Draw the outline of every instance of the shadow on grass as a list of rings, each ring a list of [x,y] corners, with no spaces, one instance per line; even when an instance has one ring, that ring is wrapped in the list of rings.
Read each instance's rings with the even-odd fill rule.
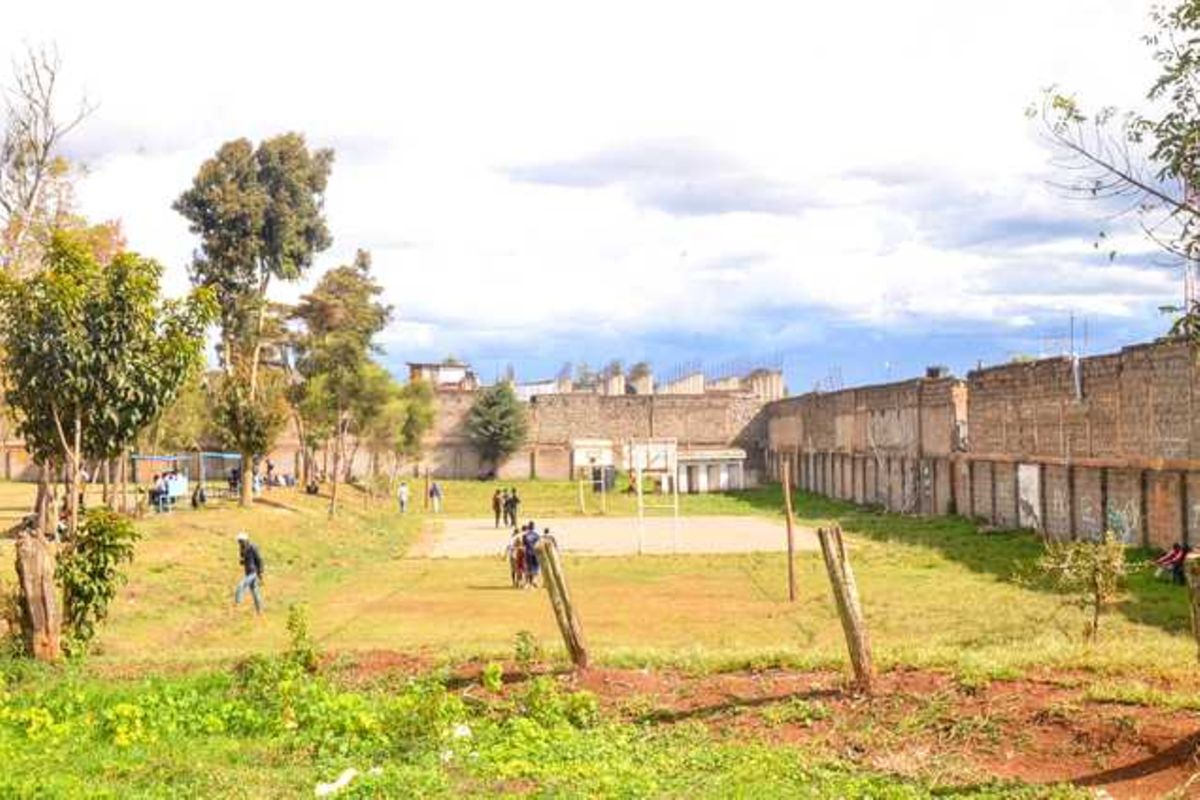
[[[798,524],[813,528],[836,521],[846,531],[882,543],[899,543],[930,548],[946,558],[975,572],[1049,593],[1056,593],[1052,587],[1035,579],[1036,563],[1043,550],[1041,540],[1033,532],[1016,530],[984,532],[975,521],[959,516],[909,516],[887,512],[805,492],[796,492],[793,505]],[[1130,621],[1156,627],[1171,633],[1182,633],[1191,629],[1186,589],[1154,577],[1152,568],[1133,569],[1126,583],[1127,597],[1116,609]],[[745,504],[747,513],[783,515],[784,502],[781,488],[778,483],[726,495],[731,501]],[[1131,567],[1154,558],[1154,551],[1131,547],[1126,556]]]

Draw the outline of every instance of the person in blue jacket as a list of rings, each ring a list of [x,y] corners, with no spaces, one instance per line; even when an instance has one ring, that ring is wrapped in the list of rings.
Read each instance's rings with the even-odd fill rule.
[[[540,567],[536,547],[540,539],[535,523],[531,521],[525,527],[522,542],[526,557],[526,568],[528,585],[537,586],[540,575]]]

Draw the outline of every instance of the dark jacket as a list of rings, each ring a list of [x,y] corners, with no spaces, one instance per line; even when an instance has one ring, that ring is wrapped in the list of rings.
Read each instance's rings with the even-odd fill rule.
[[[240,560],[243,566],[246,575],[253,574],[263,575],[263,564],[260,553],[254,544],[247,542],[240,552]]]

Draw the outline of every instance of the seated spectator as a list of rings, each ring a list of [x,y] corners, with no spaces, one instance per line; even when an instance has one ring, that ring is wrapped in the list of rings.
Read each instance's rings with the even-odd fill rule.
[[[1182,562],[1184,555],[1183,545],[1176,543],[1171,548],[1158,558],[1152,562],[1156,569],[1155,573],[1156,577],[1161,577],[1170,572],[1173,573],[1176,564]]]
[[[1186,576],[1184,571],[1186,559],[1191,549],[1189,545],[1183,545],[1180,550],[1178,556],[1171,567],[1172,578],[1174,583],[1178,585],[1184,585],[1186,582]]]

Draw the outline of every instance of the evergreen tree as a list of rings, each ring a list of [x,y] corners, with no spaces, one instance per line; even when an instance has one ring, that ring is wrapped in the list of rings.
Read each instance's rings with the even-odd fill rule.
[[[509,384],[500,383],[480,391],[469,412],[466,424],[468,435],[474,447],[484,462],[497,465],[521,447],[526,439],[528,428],[526,413]]]

